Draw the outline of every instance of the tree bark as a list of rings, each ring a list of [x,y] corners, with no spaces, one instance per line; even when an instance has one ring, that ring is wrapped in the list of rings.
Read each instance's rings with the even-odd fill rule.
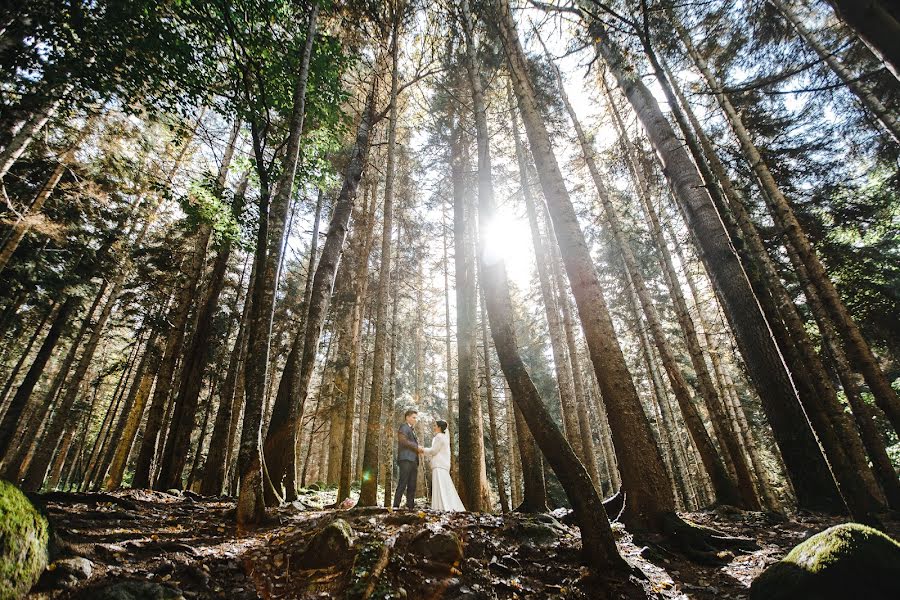
[[[510,512],[510,505],[504,478],[505,468],[505,461],[500,447],[492,377],[487,319],[484,308],[483,289],[482,289],[481,312],[481,324],[483,355],[483,362],[485,382],[485,392],[489,421],[489,433],[494,461],[494,473],[497,486],[501,510],[504,514]]]
[[[500,35],[506,54],[529,141],[575,300],[594,368],[604,399],[609,405],[609,418],[624,486],[629,498],[625,514],[627,521],[638,527],[659,528],[663,515],[674,511],[674,499],[661,457],[620,347],[593,262],[550,143],[550,138],[538,106],[522,48],[518,39],[507,0],[500,2]]]
[[[257,277],[249,316],[248,339],[248,358],[245,376],[245,403],[238,464],[240,483],[235,520],[241,525],[257,525],[264,519],[263,469],[270,467],[267,471],[273,486],[279,490],[286,476],[294,471],[294,464],[296,430],[291,416],[296,408],[290,407],[274,412],[266,438],[280,449],[274,454],[288,460],[264,466],[261,439],[263,410],[269,379],[269,362],[273,315],[278,276],[284,244],[284,232],[300,156],[301,141],[304,125],[308,73],[315,35],[318,4],[314,3],[310,12],[304,49],[298,73],[294,82],[292,110],[285,152],[282,158],[281,172],[273,190],[270,206],[266,184],[260,198],[260,221],[256,247]],[[257,170],[261,169],[260,160],[264,157],[257,155]],[[275,420],[275,414],[286,415],[286,419]]]
[[[231,241],[226,239],[216,255],[205,294],[197,307],[196,326],[182,362],[179,388],[174,399],[174,411],[166,441],[159,477],[154,487],[163,490],[183,487],[182,475],[186,462],[202,385],[206,368],[213,355],[213,318],[218,309],[220,296],[225,284],[227,267],[231,254]],[[216,189],[218,194],[222,194],[240,130],[240,121],[235,121],[217,174]],[[202,274],[207,248],[198,246],[192,260],[199,261],[192,266],[191,271],[198,276]],[[237,219],[243,207],[243,195],[236,195],[230,212]]]
[[[827,0],[840,18],[852,28],[892,74],[900,81],[900,11],[885,0]]]
[[[671,184],[696,244],[711,276],[714,287],[722,303],[753,382],[760,395],[799,496],[813,504],[821,504],[833,495],[833,480],[794,390],[793,385],[745,274],[697,168],[663,114],[656,100],[599,22],[594,21],[589,25],[596,49],[605,60],[641,121],[663,165],[663,170]]]
[[[896,430],[900,433],[900,400],[881,369],[874,355],[855,322],[847,310],[794,213],[792,208],[773,177],[738,113],[728,97],[721,89],[709,68],[694,46],[687,32],[676,23],[676,29],[689,54],[717,99],[766,198],[770,213],[785,235],[787,240],[794,248],[831,319],[840,333],[847,348],[848,356],[856,369],[862,374],[870,388],[877,404],[886,414]]]
[[[377,506],[377,488],[382,436],[387,434],[382,429],[382,414],[385,380],[386,350],[388,346],[388,311],[390,298],[394,189],[397,150],[396,137],[398,115],[399,55],[400,26],[403,8],[399,4],[393,6],[393,17],[391,51],[391,82],[386,171],[384,193],[381,244],[381,262],[378,274],[378,284],[376,294],[376,307],[372,378],[366,426],[366,434],[362,465],[362,476],[358,506]]]

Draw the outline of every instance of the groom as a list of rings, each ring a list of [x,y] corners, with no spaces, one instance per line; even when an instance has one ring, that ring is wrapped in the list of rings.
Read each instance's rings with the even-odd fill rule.
[[[413,509],[416,489],[419,455],[423,453],[423,448],[419,445],[413,428],[417,421],[417,410],[409,409],[404,414],[405,422],[398,428],[398,460],[399,472],[398,483],[393,503],[393,508],[399,508],[401,499],[405,491],[407,508]]]

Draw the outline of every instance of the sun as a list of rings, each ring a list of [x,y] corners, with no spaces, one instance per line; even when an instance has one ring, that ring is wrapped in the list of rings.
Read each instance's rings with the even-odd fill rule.
[[[482,230],[483,257],[486,263],[492,264],[498,261],[504,261],[509,279],[519,289],[526,289],[530,284],[535,265],[534,260],[534,253],[529,225],[525,220],[510,212],[500,209],[495,216]]]

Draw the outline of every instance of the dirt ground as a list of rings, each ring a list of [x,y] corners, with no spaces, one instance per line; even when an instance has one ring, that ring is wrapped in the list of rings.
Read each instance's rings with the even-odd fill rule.
[[[48,494],[38,498],[53,525],[52,559],[61,561],[50,568],[28,598],[95,598],[104,587],[127,580],[139,581],[159,598],[221,598],[232,600],[299,598],[445,598],[449,599],[602,598],[637,597],[625,591],[622,582],[604,580],[591,573],[581,561],[579,532],[564,511],[539,516],[432,512],[424,510],[390,512],[384,509],[320,509],[334,498],[327,492],[308,492],[301,501],[272,512],[269,523],[253,531],[239,530],[234,523],[234,499],[131,490],[112,494]],[[683,514],[688,519],[733,535],[755,538],[761,549],[748,553],[722,554],[722,565],[701,565],[650,541],[648,546],[638,545],[621,525],[613,524],[621,554],[647,577],[631,579],[631,590],[637,584],[647,598],[746,598],[753,578],[797,543],[842,520],[818,515],[800,515],[786,521],[776,515],[732,510]],[[352,546],[310,558],[313,535],[340,517],[352,528]],[[66,559],[81,557],[75,570]]]

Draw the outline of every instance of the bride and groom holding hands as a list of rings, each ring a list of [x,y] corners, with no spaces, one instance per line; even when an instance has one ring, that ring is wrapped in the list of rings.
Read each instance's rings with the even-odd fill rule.
[[[432,499],[431,506],[432,510],[453,511],[464,511],[465,508],[460,499],[450,476],[450,447],[446,421],[440,420],[435,421],[432,445],[428,448],[419,445],[414,429],[418,419],[418,412],[411,408],[404,413],[404,422],[397,431],[398,445],[397,457],[399,469],[398,483],[392,507],[399,508],[402,497],[406,495],[406,506],[410,509],[414,508],[418,466],[421,455],[430,457],[432,473]]]

